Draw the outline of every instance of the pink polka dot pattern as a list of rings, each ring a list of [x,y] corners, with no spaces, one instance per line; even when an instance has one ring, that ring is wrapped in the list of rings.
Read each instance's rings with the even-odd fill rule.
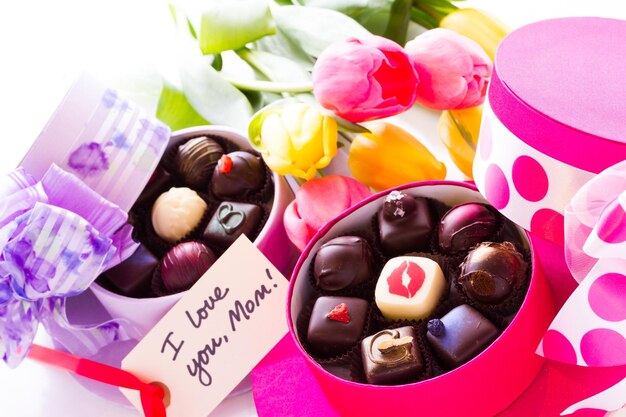
[[[492,206],[497,209],[500,210],[504,209],[508,204],[510,197],[510,189],[506,178],[501,168],[494,164],[492,164],[486,169],[485,182],[485,196]]]
[[[490,123],[488,118],[484,118],[482,122],[479,139],[479,154],[484,161],[488,160],[491,153],[492,147],[492,131]]]
[[[525,155],[517,158],[513,164],[512,169],[512,177],[513,183],[516,189],[521,196],[528,201],[535,202],[539,201],[544,198],[548,191],[549,187],[549,183],[547,175],[541,164],[531,157]]]
[[[551,209],[544,208],[537,211],[532,218],[530,227],[532,232],[562,246],[564,242],[564,219],[563,215]]]
[[[608,273],[597,278],[590,286],[588,294],[588,300],[593,312],[603,319],[612,322],[626,320],[626,303],[624,303],[624,294],[626,294],[626,276],[618,273]]]
[[[613,330],[607,329],[593,329],[588,332],[582,337],[580,347],[582,357],[589,366],[617,366],[626,364],[626,339],[619,333]]]
[[[597,232],[599,238],[608,243],[616,244],[626,241],[626,228],[623,226],[626,221],[626,213],[617,199],[615,199],[607,205],[599,219],[597,225],[598,227]]]
[[[556,330],[550,329],[545,333],[543,340],[543,347],[544,357],[561,361],[565,363],[576,364],[577,360],[576,353],[573,346],[563,334]]]

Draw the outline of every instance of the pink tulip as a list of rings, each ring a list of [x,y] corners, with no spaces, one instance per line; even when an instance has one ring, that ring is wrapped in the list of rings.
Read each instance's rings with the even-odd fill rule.
[[[427,107],[438,110],[460,109],[478,106],[484,101],[486,91],[492,72],[492,63],[487,55],[478,43],[449,29],[437,28],[426,32],[407,43],[405,50],[413,60],[421,81],[417,88],[417,101]]]
[[[332,111],[339,116],[352,122],[359,122],[377,119],[398,114],[410,108],[416,100],[415,87],[419,81],[417,74],[410,59],[400,46],[394,42],[379,36],[372,36],[365,39],[351,39],[331,45],[321,53],[316,62],[312,73],[315,97],[322,106]]]
[[[289,238],[299,250],[303,250],[314,235],[322,226],[342,212],[370,195],[370,191],[362,184],[353,178],[335,175],[310,180],[302,185],[296,193],[296,197],[287,208],[284,214],[284,222],[287,234]]]

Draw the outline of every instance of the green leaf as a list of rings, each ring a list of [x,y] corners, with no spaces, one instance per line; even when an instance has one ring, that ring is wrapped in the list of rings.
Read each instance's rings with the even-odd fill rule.
[[[245,129],[252,114],[252,108],[246,96],[224,79],[220,75],[211,65],[210,58],[202,55],[193,42],[182,40],[179,47],[180,56],[179,61],[180,65],[179,72],[183,92],[192,106],[200,115],[211,123],[225,125],[241,129]]]
[[[189,127],[210,124],[205,119],[196,112],[182,92],[170,83],[164,82],[160,97],[158,103],[156,113],[156,117],[169,126],[173,131]]]
[[[246,90],[248,91],[242,91],[242,92],[247,98],[252,107],[253,111],[255,111],[255,112],[259,110],[263,107],[264,100],[263,93],[262,93],[258,91]]]
[[[311,82],[311,74],[304,68],[298,64],[287,58],[267,52],[247,49],[237,51],[238,55],[252,67],[272,81],[285,82]]]
[[[241,48],[247,44],[267,35],[275,33],[276,29],[267,0],[206,0],[202,9],[199,36],[199,43],[203,54],[214,54],[229,50],[233,50]]]
[[[300,46],[288,39],[285,35],[278,31],[276,34],[270,36],[266,36],[254,42],[255,50],[267,52],[287,58],[301,66],[305,70],[309,71],[313,68],[314,61]]]
[[[390,17],[392,4],[395,0],[303,0],[304,5],[311,7],[318,7],[336,10],[351,17],[372,33],[382,36],[387,28]]]
[[[392,40],[401,45],[405,44],[407,40],[407,33],[411,15],[410,14],[412,7],[412,0],[395,0],[391,8],[391,13],[386,30],[383,35],[385,37]]]
[[[334,10],[314,7],[292,6],[285,6],[274,9],[274,17],[279,30],[293,42],[298,44],[309,55],[316,57],[331,44],[353,37],[362,38],[371,34],[352,18]]]
[[[221,71],[223,64],[223,59],[221,54],[217,54],[213,56],[213,60],[211,64],[212,67],[217,71]]]
[[[439,21],[427,14],[423,11],[414,7],[411,11],[411,20],[426,29],[431,29],[435,28],[439,26]]]

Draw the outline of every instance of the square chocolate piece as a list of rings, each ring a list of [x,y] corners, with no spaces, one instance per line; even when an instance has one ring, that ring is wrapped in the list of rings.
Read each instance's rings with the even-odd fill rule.
[[[130,297],[148,297],[151,293],[151,284],[153,273],[159,261],[144,245],[140,245],[137,249],[131,256],[121,263],[103,273],[103,275],[110,287],[117,293]]]
[[[361,343],[361,355],[366,378],[369,384],[384,385],[397,385],[413,381],[423,369],[423,361],[421,353],[418,348],[414,329],[410,325],[401,328],[384,330],[366,338]]]
[[[421,197],[413,197],[400,191],[392,191],[385,199],[382,206],[377,215],[380,240],[384,253],[388,256],[396,256],[412,252],[428,251],[430,249],[431,237],[435,227],[430,207],[427,200]]]
[[[260,206],[246,203],[225,201],[221,203],[213,215],[203,233],[203,239],[216,247],[223,249],[227,248],[238,238],[244,233],[251,241],[260,224],[263,212]]]
[[[367,301],[359,298],[347,297],[324,296],[317,299],[312,312],[308,328],[307,339],[312,349],[321,356],[326,357],[335,356],[346,352],[356,344],[362,335],[364,328],[369,305]]]
[[[440,319],[433,319],[428,322],[427,339],[439,359],[452,368],[458,367],[476,356],[491,344],[498,336],[498,329],[479,312],[466,303],[453,309]]]

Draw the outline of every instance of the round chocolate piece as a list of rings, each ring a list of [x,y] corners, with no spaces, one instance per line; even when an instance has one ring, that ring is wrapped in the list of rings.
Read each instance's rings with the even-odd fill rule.
[[[184,183],[190,187],[198,189],[206,189],[216,165],[224,153],[222,146],[214,140],[204,136],[187,141],[178,147],[178,151],[174,159],[174,166],[178,175],[180,176]]]
[[[263,185],[265,181],[265,169],[260,157],[256,156],[251,153],[243,151],[236,151],[222,156],[214,170],[211,183],[211,190],[217,197],[226,198],[241,197],[251,192],[258,191]]]
[[[161,264],[161,279],[166,289],[173,293],[180,292],[189,289],[213,264],[217,258],[211,249],[202,243],[196,242],[184,242],[173,247],[165,256]]]
[[[441,220],[438,230],[439,246],[444,252],[453,253],[468,250],[479,243],[492,238],[498,229],[498,221],[494,212],[485,205],[477,203],[466,203],[454,207],[447,212]]]
[[[434,229],[433,217],[428,202],[425,198],[411,196],[399,191],[392,191],[386,198],[378,214],[378,220],[380,239],[384,253],[389,256],[397,256],[411,252],[428,251],[430,247],[431,236]]]
[[[468,296],[478,301],[488,304],[497,304],[503,301],[516,289],[522,285],[526,276],[528,265],[512,243],[508,242],[501,243],[483,242],[470,251],[461,266],[461,274],[458,280]]]
[[[344,289],[353,288],[368,280],[372,277],[372,255],[368,242],[360,237],[352,236],[342,236],[333,239],[321,246],[317,253],[314,263],[314,276],[319,287],[324,290],[329,291],[336,291]]]
[[[185,187],[177,188],[173,186],[170,190],[160,195],[155,202],[152,208],[151,218],[153,227],[158,236],[168,242],[172,243],[181,239],[191,232],[200,222],[208,205],[195,191]]]

